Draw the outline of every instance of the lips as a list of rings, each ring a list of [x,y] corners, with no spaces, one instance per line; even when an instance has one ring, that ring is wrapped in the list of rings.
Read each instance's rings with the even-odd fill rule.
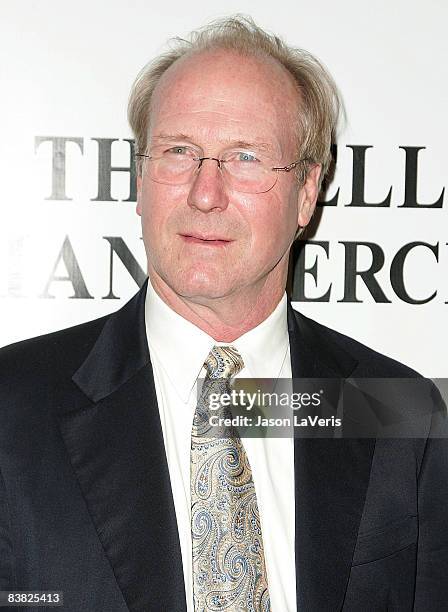
[[[181,238],[188,242],[192,243],[208,245],[213,246],[219,246],[229,244],[231,240],[212,234],[208,235],[203,235],[194,233],[190,234],[180,234]]]

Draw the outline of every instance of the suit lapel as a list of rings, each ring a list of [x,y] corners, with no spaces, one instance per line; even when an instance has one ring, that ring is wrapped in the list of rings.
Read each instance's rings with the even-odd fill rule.
[[[157,609],[163,604],[164,608],[173,612],[184,612],[186,608],[182,565],[177,526],[154,383],[146,339],[144,309],[146,290],[146,283],[137,295],[120,310],[109,317],[98,339],[84,362],[73,377],[74,382],[90,400],[87,406],[85,400],[78,406],[68,406],[59,417],[61,432],[90,515],[129,610],[142,611]]]
[[[342,608],[368,484],[375,440],[370,438],[332,439],[315,437],[311,438],[296,438],[294,442],[296,537],[296,581],[298,610],[338,611]],[[289,303],[288,310],[288,323],[290,339],[292,374],[294,379],[303,378],[346,379],[358,364],[326,334],[324,339],[317,330],[317,325],[293,310]]]

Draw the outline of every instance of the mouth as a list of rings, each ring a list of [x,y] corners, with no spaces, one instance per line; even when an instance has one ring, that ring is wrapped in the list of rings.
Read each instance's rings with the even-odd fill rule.
[[[222,238],[217,236],[211,235],[204,236],[193,234],[179,234],[181,238],[186,242],[192,244],[196,244],[205,246],[216,247],[226,246],[232,242],[232,240]]]

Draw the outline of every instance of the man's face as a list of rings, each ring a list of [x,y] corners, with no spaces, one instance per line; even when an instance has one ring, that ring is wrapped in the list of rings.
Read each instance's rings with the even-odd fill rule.
[[[205,159],[199,172],[194,173],[189,184],[169,185],[153,181],[145,171],[138,181],[138,198],[137,211],[142,217],[142,226],[150,276],[155,274],[178,295],[200,303],[209,299],[225,297],[262,288],[268,279],[284,283],[289,249],[298,224],[305,225],[308,221],[315,203],[310,201],[315,194],[318,174],[318,167],[306,189],[299,189],[293,173],[280,172],[273,188],[264,193],[240,193],[226,183],[216,162]],[[227,51],[213,51],[182,58],[165,73],[155,90],[152,102],[149,148],[162,144],[166,147],[191,146],[200,149],[200,156],[219,158],[223,152],[237,148],[262,154],[272,162],[272,166],[283,166],[295,160],[296,150],[294,115],[297,111],[298,97],[290,76],[274,60],[243,57]]]

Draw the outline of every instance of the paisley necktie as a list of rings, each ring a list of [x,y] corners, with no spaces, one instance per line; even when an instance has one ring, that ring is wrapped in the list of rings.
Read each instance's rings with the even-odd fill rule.
[[[214,346],[204,364],[207,371],[193,419],[191,446],[191,483],[193,594],[195,612],[223,611],[234,612],[270,612],[270,604],[260,519],[252,471],[242,442],[234,429],[226,429],[225,434],[232,437],[212,436],[209,420],[210,415],[209,400],[212,393],[230,393],[230,378],[237,374],[244,366],[243,360],[233,346]]]

